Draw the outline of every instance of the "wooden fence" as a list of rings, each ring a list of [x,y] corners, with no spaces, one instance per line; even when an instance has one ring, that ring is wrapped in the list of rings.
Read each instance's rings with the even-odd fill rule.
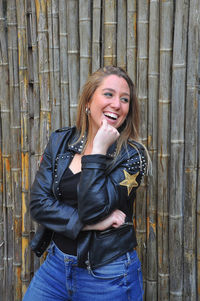
[[[0,0],[0,174],[0,295],[3,301],[21,300],[34,273],[42,262],[30,252],[29,242],[35,230],[35,224],[31,221],[28,208],[30,187],[35,175],[41,155],[51,132],[59,127],[74,124],[76,113],[78,94],[88,75],[100,66],[114,64],[126,69],[136,85],[141,109],[141,134],[143,141],[147,146],[152,160],[152,175],[147,178],[138,192],[135,208],[135,219],[138,242],[138,251],[143,267],[145,294],[145,300],[151,301],[162,300],[178,301],[182,300],[193,301],[200,300],[200,105],[200,96],[198,96],[198,77],[200,73],[199,54],[199,32],[200,0],[194,0],[77,0]]]

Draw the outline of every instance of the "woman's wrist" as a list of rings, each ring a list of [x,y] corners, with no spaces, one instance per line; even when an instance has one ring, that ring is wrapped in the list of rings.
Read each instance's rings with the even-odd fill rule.
[[[98,148],[93,148],[91,154],[97,154],[106,155],[106,152],[108,152],[104,149],[98,149],[100,148],[96,149]]]

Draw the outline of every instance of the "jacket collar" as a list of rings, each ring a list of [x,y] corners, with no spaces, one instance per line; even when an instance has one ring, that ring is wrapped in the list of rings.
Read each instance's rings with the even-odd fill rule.
[[[68,148],[71,151],[75,153],[81,154],[85,146],[87,139],[87,133],[81,137],[81,139],[79,139],[80,137],[80,133],[77,131],[76,131],[69,143]],[[116,148],[116,142],[109,147],[106,155],[109,157],[113,158],[115,156]]]

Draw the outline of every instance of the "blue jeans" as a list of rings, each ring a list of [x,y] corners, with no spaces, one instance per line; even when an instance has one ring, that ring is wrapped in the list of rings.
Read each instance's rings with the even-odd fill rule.
[[[59,250],[53,242],[49,248],[49,252],[46,259],[34,276],[30,284],[24,297],[23,301],[56,301],[61,300],[70,301],[129,301],[143,301],[143,289],[141,265],[135,250],[125,254],[110,263],[91,271],[77,266],[77,260],[76,256],[68,255]]]

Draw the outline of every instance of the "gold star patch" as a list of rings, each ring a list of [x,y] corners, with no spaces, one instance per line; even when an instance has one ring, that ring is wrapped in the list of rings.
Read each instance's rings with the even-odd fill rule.
[[[128,191],[128,197],[131,192],[133,187],[137,187],[138,185],[137,181],[136,180],[136,179],[139,174],[139,172],[136,172],[138,173],[132,175],[130,174],[125,170],[123,170],[125,176],[125,180],[121,181],[123,182],[118,183],[123,186],[126,186]]]

